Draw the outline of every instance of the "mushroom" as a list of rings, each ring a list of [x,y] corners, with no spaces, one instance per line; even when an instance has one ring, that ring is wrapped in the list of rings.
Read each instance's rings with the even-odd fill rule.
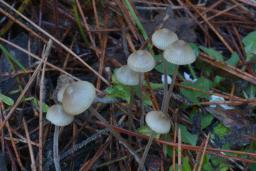
[[[155,132],[159,134],[165,134],[169,132],[171,127],[170,119],[166,114],[161,111],[151,111],[146,114],[146,119],[145,117],[146,123],[150,128],[151,129]]]
[[[170,118],[166,114],[161,111],[151,111],[147,113],[146,116],[145,121],[146,119],[146,123],[151,130],[158,134],[165,134],[169,132],[171,127]],[[142,157],[139,166],[138,171],[142,169],[146,159],[146,157],[149,151],[150,147],[151,146],[153,141],[153,137],[154,133],[152,133],[146,146]]]
[[[176,34],[170,30],[165,28],[161,28],[163,29],[159,29],[154,32],[152,36],[152,41],[153,45],[157,47],[158,49],[163,50],[164,50],[174,42],[177,40],[178,40],[178,38]]]
[[[187,65],[192,63],[196,60],[196,56],[193,50],[189,44],[182,40],[178,40],[174,42],[166,49],[165,50],[163,55],[166,60],[171,63],[178,65]]]
[[[131,86],[135,86],[139,84],[139,73],[132,70],[126,65],[123,66],[115,70],[115,74],[117,81],[125,85],[129,86],[130,94],[131,94],[131,98],[129,102],[129,106],[133,106],[132,105],[133,98],[132,97],[134,93]],[[132,126],[135,127],[133,123],[132,116],[132,112],[130,107],[129,110],[128,114],[128,119],[129,123],[128,124],[129,130],[131,130]]]
[[[121,67],[117,69],[116,68],[115,75],[118,81],[119,82],[125,85],[132,86],[138,85],[139,83],[139,76],[138,72],[136,72],[132,70],[126,65],[125,65]]]
[[[140,102],[142,117],[141,115],[140,125],[143,125],[144,121],[144,115],[143,98],[143,77],[144,73],[152,70],[155,66],[155,61],[153,57],[148,51],[144,50],[138,50],[134,52],[128,57],[127,64],[131,70],[132,70],[139,73],[139,86],[141,91],[140,98]]]
[[[59,160],[60,161],[58,149],[59,149],[58,144],[59,138],[60,126],[65,126],[70,124],[74,120],[74,116],[70,115],[69,115],[65,112],[60,104],[58,104],[51,106],[48,110],[46,115],[46,119],[50,121],[51,123],[55,125],[53,143],[53,154],[55,170],[60,171],[61,169],[60,164]]]
[[[163,57],[169,62],[176,65],[175,72],[174,70],[173,77],[173,81],[171,85],[170,86],[168,91],[164,97],[162,104],[162,111],[166,114],[168,110],[168,106],[170,99],[174,86],[176,78],[178,73],[179,65],[187,65],[192,63],[196,60],[196,56],[193,50],[189,44],[182,40],[178,40],[174,42],[166,49],[164,51]]]
[[[134,72],[144,73],[152,70],[155,66],[155,61],[153,57],[148,51],[144,50],[138,50],[134,52],[128,57],[127,64],[131,70],[136,71]]]
[[[54,92],[54,99],[56,103],[61,103],[62,101],[63,95],[66,88],[70,83],[74,82],[74,80],[70,77],[66,75],[62,74],[64,75],[60,75],[57,80],[57,84],[55,89]]]
[[[173,43],[178,40],[178,38],[176,34],[172,31],[168,29],[164,28],[163,28],[155,31],[152,36],[152,41],[153,45],[157,47],[159,49],[164,50],[168,48]],[[164,72],[163,80],[164,90],[164,95],[163,102],[166,98],[166,96],[168,89],[168,85],[167,78],[168,80],[167,69],[167,61],[163,58],[162,57]],[[162,107],[163,109],[163,105],[164,103],[162,103]]]
[[[76,82],[70,83],[66,88],[64,92],[62,102],[64,111],[71,115],[76,115],[80,114],[89,108],[90,106],[93,102],[96,96],[96,91],[94,85],[89,82],[85,81],[78,81]]]
[[[63,109],[61,105],[57,104],[55,105],[54,105],[50,107],[49,108],[46,115],[46,119],[50,121],[53,124],[57,126],[65,126],[70,124],[74,120],[74,116],[67,114]]]

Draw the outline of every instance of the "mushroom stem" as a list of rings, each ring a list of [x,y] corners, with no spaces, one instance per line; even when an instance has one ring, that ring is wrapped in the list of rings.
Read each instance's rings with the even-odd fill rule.
[[[143,91],[143,87],[144,73],[139,73],[139,80],[140,94],[140,100],[141,114],[140,122],[140,126],[144,125],[144,120],[145,114],[143,100],[143,95],[144,95]]]
[[[145,160],[146,162],[146,158],[150,149],[151,146],[154,138],[153,135],[151,135],[147,144],[143,153],[141,160],[139,164],[139,166],[137,170],[138,171],[143,171]]]
[[[166,93],[166,98],[164,100],[162,107],[162,112],[166,114],[167,114],[168,110],[169,102],[172,95],[173,90],[176,80],[178,74],[179,66],[180,65],[176,65],[175,68],[175,72],[174,70],[172,81],[167,94]]]
[[[53,145],[53,154],[55,170],[57,171],[61,171],[60,163],[59,150],[58,144],[60,128],[59,126],[55,126],[54,132]]]
[[[133,121],[133,117],[132,108],[133,102],[134,98],[133,100],[134,92],[132,88],[133,87],[129,87],[131,96],[129,103],[128,114],[128,126],[129,130],[134,130],[135,128]]]
[[[168,89],[167,76],[167,61],[163,58],[162,57],[163,62],[163,66],[164,76],[164,84],[163,82],[164,86],[164,94],[161,108],[163,112],[164,104],[166,97]]]

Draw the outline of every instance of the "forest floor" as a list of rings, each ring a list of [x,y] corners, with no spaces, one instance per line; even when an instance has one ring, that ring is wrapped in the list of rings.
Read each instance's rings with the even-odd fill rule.
[[[0,171],[15,170],[37,170],[41,171],[56,170],[108,170],[112,171],[136,170],[142,165],[141,170],[223,171],[241,170],[256,171],[256,40],[256,0],[111,0],[107,1],[97,0],[53,0],[49,1],[17,0],[0,0],[0,132],[1,136],[0,159]],[[80,115],[75,115],[73,123],[59,128],[46,119],[46,113],[51,106],[57,103],[57,94],[61,84],[60,74],[73,81],[83,80],[91,83],[95,86],[97,95],[91,107]],[[187,42],[197,58],[194,63],[178,67],[165,61],[162,51],[152,45],[152,34],[160,28],[166,28],[177,34],[178,38]],[[122,84],[116,78],[116,69],[127,64],[128,57],[138,50],[148,50],[154,58],[156,65],[152,71],[144,73],[139,85],[129,86]],[[171,126],[169,133],[156,135],[144,121],[145,114],[151,111],[160,111],[165,105]],[[171,89],[170,102],[166,98],[168,85]],[[151,147],[147,146],[149,140],[153,141]],[[150,151],[145,150],[146,145]]]

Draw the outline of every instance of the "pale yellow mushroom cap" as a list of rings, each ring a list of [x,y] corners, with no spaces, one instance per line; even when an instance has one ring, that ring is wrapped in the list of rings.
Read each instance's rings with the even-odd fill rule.
[[[178,38],[176,34],[170,30],[165,28],[161,29],[159,29],[154,32],[152,36],[152,41],[153,45],[157,47],[159,49],[164,50],[174,42],[177,40],[178,40]]]
[[[117,80],[121,83],[125,85],[132,86],[138,85],[139,83],[139,74],[136,72],[132,70],[126,65],[125,65],[121,67],[117,69],[116,68],[115,75]]]
[[[96,90],[94,86],[94,85],[89,82],[85,81],[79,81],[71,83],[65,89],[62,101],[64,111],[72,115],[76,115],[80,114],[89,108],[94,100],[96,96]]]
[[[163,55],[166,60],[171,63],[178,65],[185,65],[193,63],[196,59],[196,58],[195,54],[193,50],[189,44],[182,40],[177,40],[169,46],[168,46],[166,50],[165,50]]]
[[[65,126],[70,124],[74,120],[74,116],[70,115],[67,114],[63,109],[61,105],[57,104],[55,105],[54,105],[50,107],[49,108],[46,115],[46,119],[50,121],[53,124],[57,126]]]
[[[146,123],[150,128],[151,129],[155,132],[161,134],[165,134],[169,132],[171,127],[170,119],[167,115],[160,111],[151,111],[146,114],[146,119],[145,117]]]
[[[153,57],[148,51],[144,50],[139,50],[134,52],[128,57],[127,64],[131,70],[135,71],[136,72],[140,72],[142,73],[150,71],[155,67],[155,61]]]

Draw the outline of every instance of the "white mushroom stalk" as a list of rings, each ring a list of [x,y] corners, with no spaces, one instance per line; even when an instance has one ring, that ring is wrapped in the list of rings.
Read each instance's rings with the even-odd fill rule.
[[[144,114],[143,97],[143,85],[144,73],[147,72],[151,71],[155,66],[155,61],[152,55],[146,50],[138,50],[134,52],[128,57],[127,64],[131,70],[132,70],[139,73],[139,84],[141,91],[140,103],[142,116],[141,117],[140,121],[140,125],[143,125],[144,121]]]
[[[146,114],[146,119],[145,117],[146,123],[151,130],[158,134],[165,134],[169,132],[171,127],[170,119],[169,116],[161,111],[151,111]],[[148,153],[153,141],[153,135],[155,134],[152,134],[146,146],[142,157],[141,162],[139,166],[138,171],[142,170]]]
[[[166,60],[171,63],[176,65],[175,70],[173,74],[173,81],[169,88],[168,92],[164,98],[162,103],[162,107],[161,110],[165,113],[167,113],[170,99],[174,86],[178,72],[179,66],[182,65],[187,65],[192,63],[196,60],[196,56],[193,50],[189,44],[182,40],[178,40],[174,42],[164,50],[164,54],[163,55],[165,59]]]
[[[133,123],[132,114],[132,109],[131,111],[133,100],[133,95],[134,93],[132,88],[131,87],[131,86],[135,86],[139,84],[139,73],[132,70],[126,65],[123,66],[115,70],[115,74],[117,81],[124,85],[129,86],[129,89],[131,94],[131,98],[129,102],[128,120],[128,124],[129,130],[130,130],[135,127]]]
[[[152,44],[156,47],[161,50],[165,50],[170,46],[176,41],[178,40],[178,36],[172,31],[168,29],[164,28],[163,28],[155,31],[152,36]],[[164,93],[163,102],[165,101],[167,95],[168,87],[167,67],[167,61],[163,58],[162,58],[164,73],[163,81],[164,89]],[[164,106],[162,106],[162,110],[163,108]],[[163,103],[161,104],[163,105]]]
[[[46,115],[46,119],[50,121],[53,125],[55,125],[53,143],[54,163],[55,169],[56,171],[60,171],[61,170],[60,163],[60,159],[58,149],[59,149],[58,145],[59,137],[59,132],[60,126],[66,126],[70,124],[74,120],[74,116],[70,115],[67,114],[63,109],[61,105],[57,104],[58,105],[54,105],[49,108]]]

